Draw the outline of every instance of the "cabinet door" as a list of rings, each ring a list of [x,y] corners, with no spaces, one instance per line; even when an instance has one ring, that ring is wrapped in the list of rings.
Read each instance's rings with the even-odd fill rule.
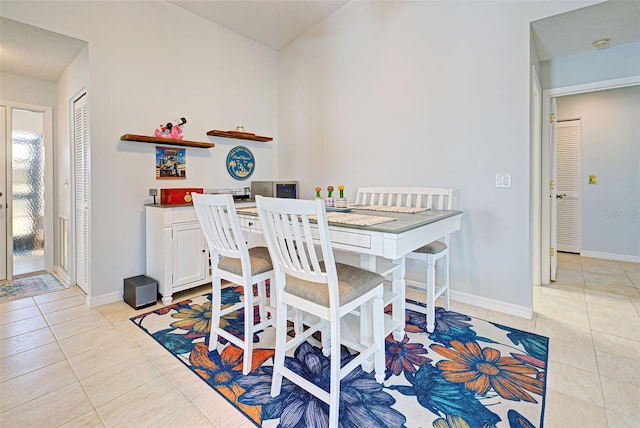
[[[173,272],[173,286],[176,287],[196,281],[204,279],[207,275],[208,267],[206,246],[204,238],[198,222],[186,223],[173,226],[173,264],[172,268]]]

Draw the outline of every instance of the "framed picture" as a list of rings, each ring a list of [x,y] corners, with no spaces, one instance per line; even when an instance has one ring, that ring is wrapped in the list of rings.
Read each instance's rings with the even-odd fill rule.
[[[186,179],[186,156],[185,158],[186,149],[180,148],[175,148],[156,146],[156,179]]]

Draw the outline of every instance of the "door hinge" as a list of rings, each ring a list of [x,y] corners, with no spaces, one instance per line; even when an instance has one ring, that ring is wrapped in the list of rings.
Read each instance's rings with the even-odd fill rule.
[[[555,252],[553,247],[551,247],[550,250],[550,256],[553,257]]]
[[[555,122],[556,118],[555,114],[550,114],[550,123],[551,123]]]
[[[549,185],[549,189],[553,189],[555,188],[555,184],[553,180],[550,180]]]

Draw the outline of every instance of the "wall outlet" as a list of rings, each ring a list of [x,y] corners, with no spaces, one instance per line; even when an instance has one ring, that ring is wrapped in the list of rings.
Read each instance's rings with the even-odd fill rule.
[[[512,187],[511,182],[511,174],[496,174],[495,178],[496,182],[496,188],[510,188]]]

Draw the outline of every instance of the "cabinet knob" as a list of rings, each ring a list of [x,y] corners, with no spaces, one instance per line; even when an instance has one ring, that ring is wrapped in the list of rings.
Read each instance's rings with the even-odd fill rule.
[[[251,227],[255,224],[253,222],[249,222],[248,225],[250,227]]]

